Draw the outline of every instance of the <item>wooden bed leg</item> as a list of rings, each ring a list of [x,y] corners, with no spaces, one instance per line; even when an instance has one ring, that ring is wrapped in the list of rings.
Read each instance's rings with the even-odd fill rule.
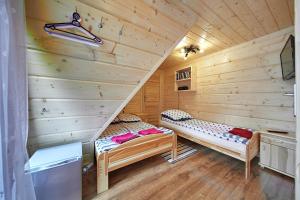
[[[101,154],[97,157],[97,194],[101,193],[107,190],[108,190],[108,165],[107,152],[105,152]]]
[[[172,148],[171,153],[172,160],[176,160],[177,158],[177,136],[175,132],[173,135],[173,144]]]
[[[250,174],[251,168],[250,169],[251,161],[250,160],[246,160],[245,165],[245,178],[246,180],[250,178]]]

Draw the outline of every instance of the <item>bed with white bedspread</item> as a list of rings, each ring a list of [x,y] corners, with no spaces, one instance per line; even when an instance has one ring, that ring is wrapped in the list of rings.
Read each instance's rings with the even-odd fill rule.
[[[153,128],[155,128],[163,132],[163,134],[173,134],[173,130],[168,129],[163,127],[157,127],[151,124],[145,122],[139,121],[141,122],[132,122],[122,123],[124,122],[109,125],[107,129],[103,132],[100,138],[98,138],[95,142],[95,146],[96,154],[103,153],[101,152],[108,151],[117,147],[121,145],[112,141],[112,137],[124,134],[130,132],[140,136],[138,137],[145,137],[138,134],[139,131],[148,129]]]
[[[254,133],[250,139],[229,133],[234,127],[229,125],[217,123],[206,121],[199,119],[195,119],[189,114],[185,112],[178,110],[174,110],[163,111],[160,121],[160,125],[168,128],[174,130],[177,135],[185,138],[230,156],[238,159],[246,163],[246,168],[245,177],[248,178],[250,174],[250,161],[257,155],[259,148],[259,141],[258,133],[254,132]]]
[[[173,159],[176,157],[177,143],[176,135],[172,130],[161,127],[157,127],[151,124],[142,121],[138,116],[126,114],[120,114],[113,122],[102,134],[95,142],[95,147],[97,166],[97,193],[100,193],[108,189],[108,173],[115,170],[146,158],[170,151]],[[116,136],[123,136],[129,133],[132,135],[137,136],[123,143],[116,143],[112,138]],[[160,133],[156,133],[147,135],[143,135],[139,132],[144,130],[154,129]]]

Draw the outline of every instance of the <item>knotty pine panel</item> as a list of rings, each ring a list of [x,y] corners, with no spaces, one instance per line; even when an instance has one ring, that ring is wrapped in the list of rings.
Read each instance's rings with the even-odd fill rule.
[[[84,158],[93,157],[94,152],[93,143],[114,118],[125,106],[170,53],[176,45],[197,20],[196,14],[180,2],[172,2],[165,4],[135,0],[117,1],[108,1],[70,0],[66,1],[46,0],[35,1],[31,0],[26,0],[27,44],[27,56],[29,87],[29,148],[31,153],[40,148],[77,141],[84,142]],[[76,9],[81,17],[81,25],[103,39],[104,44],[98,48],[75,42],[49,36],[43,29],[45,23],[71,22],[73,13]],[[154,93],[149,88],[150,94]]]
[[[191,61],[187,64],[183,65],[164,67],[164,73],[165,77],[164,86],[164,109],[178,108],[189,112],[200,119],[222,123],[226,123],[238,127],[247,127],[255,129],[268,128],[281,129],[291,131],[295,131],[295,118],[293,114],[293,96],[284,96],[284,93],[293,92],[293,86],[294,80],[282,81],[280,58],[280,52],[289,36],[294,33],[293,26],[282,30],[218,52]],[[187,92],[178,93],[174,92],[174,71],[190,65],[197,69],[197,91],[193,93]]]
[[[161,110],[161,104],[162,82],[163,71],[161,70],[157,70],[150,78],[140,90],[128,104],[124,109],[125,114],[126,113],[130,113],[139,115],[145,121],[152,124],[157,125]]]

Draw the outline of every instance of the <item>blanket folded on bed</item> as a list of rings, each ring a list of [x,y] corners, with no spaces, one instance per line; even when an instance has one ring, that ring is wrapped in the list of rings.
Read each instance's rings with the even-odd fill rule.
[[[142,130],[138,132],[140,135],[144,135],[157,134],[162,133],[164,132],[155,128],[149,128],[151,129]]]
[[[128,141],[133,139],[139,137],[138,135],[134,135],[134,134],[129,132],[129,133],[124,134],[116,136],[113,136],[111,139],[112,141],[116,143],[121,144]]]
[[[246,129],[237,128],[233,128],[233,129],[229,131],[229,133],[243,137],[249,139],[251,138],[253,133],[251,133],[253,132]]]

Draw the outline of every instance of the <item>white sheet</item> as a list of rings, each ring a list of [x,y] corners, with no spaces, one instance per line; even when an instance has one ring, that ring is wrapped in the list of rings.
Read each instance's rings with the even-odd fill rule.
[[[234,142],[225,140],[205,133],[201,133],[201,132],[197,130],[193,130],[176,124],[162,120],[160,121],[160,125],[161,125],[174,130],[177,131],[184,133],[193,137],[201,140],[205,142],[229,149],[234,150],[232,151],[238,152],[242,155],[245,156],[246,152],[246,145],[244,144]]]
[[[122,127],[123,126],[131,132],[133,133],[137,133],[139,131],[152,128],[157,128],[157,127],[151,124],[144,122],[140,121],[140,122],[122,123]]]
[[[120,144],[114,143],[116,142],[111,141],[111,138],[116,135],[119,135],[131,132],[135,134],[138,134],[138,131],[147,129],[152,128],[156,128],[161,131],[165,134],[173,134],[173,131],[162,127],[157,127],[151,124],[144,122],[133,122],[131,123],[124,123],[112,124],[108,126],[108,127],[103,133],[95,142],[95,148],[97,156],[98,154],[111,149],[118,147]],[[142,137],[144,136],[138,135]]]
[[[118,124],[113,124],[109,125],[101,135],[99,138],[106,138],[112,136],[126,133],[130,132],[127,128],[123,126],[123,123],[116,123]]]

